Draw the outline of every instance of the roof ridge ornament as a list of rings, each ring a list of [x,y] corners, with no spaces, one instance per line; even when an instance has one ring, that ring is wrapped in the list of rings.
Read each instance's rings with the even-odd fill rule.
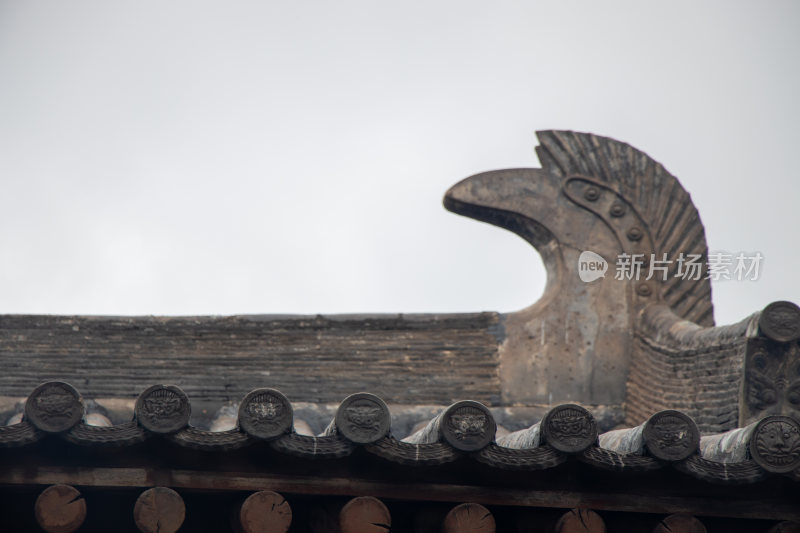
[[[674,276],[679,254],[691,254],[706,258],[708,254],[702,222],[690,196],[675,177],[648,155],[624,142],[588,133],[550,130],[536,132],[540,143],[535,149],[542,165],[542,169],[512,169],[486,172],[469,177],[452,187],[445,195],[444,206],[451,211],[502,227],[518,234],[539,249],[550,276],[556,274],[548,262],[555,258],[545,252],[541,246],[551,241],[583,250],[594,250],[599,247],[608,251],[641,253],[647,261],[652,254],[660,259],[664,253],[670,262],[668,279],[662,283],[652,280],[637,285],[653,291],[656,299],[663,299],[678,316],[704,326],[714,326],[710,281],[703,276],[697,280]],[[588,211],[605,223],[613,232],[615,244],[596,242],[597,233],[583,230],[593,222],[561,200],[562,194],[576,206]],[[578,265],[565,265],[570,271]],[[649,291],[636,288],[640,294]]]
[[[627,398],[625,382],[634,348],[631,334],[642,310],[662,302],[678,317],[703,326],[713,326],[710,280],[701,274],[697,279],[675,275],[681,254],[704,258],[708,255],[702,223],[688,193],[662,165],[630,145],[607,137],[569,131],[537,131],[540,145],[536,148],[542,167],[496,170],[473,175],[452,186],[444,196],[444,207],[453,212],[513,231],[538,250],[548,275],[543,297],[525,309],[504,315],[505,336],[499,350],[503,404],[546,405],[572,399],[586,405],[609,405],[610,416],[617,416]],[[607,274],[608,266],[635,254],[642,255],[630,277]],[[599,275],[581,277],[582,255],[589,252],[605,265]]]
[[[706,258],[708,253],[702,223],[690,196],[675,177],[648,155],[624,142],[588,133],[550,130],[536,132],[541,145],[535,148],[544,169],[563,178],[565,194],[577,175],[590,179],[615,193],[616,197],[607,212],[593,211],[608,224],[627,229],[620,243],[639,243],[639,253],[660,255],[665,253],[674,261],[680,253],[696,254]],[[669,282],[661,287],[660,294],[678,316],[705,326],[713,326],[713,313],[710,279],[686,280],[670,276]],[[636,217],[625,223],[629,212]],[[650,237],[650,241],[642,240],[642,235]]]
[[[449,188],[443,202],[450,211],[510,230],[538,249],[548,275],[543,297],[525,309],[502,315],[504,332],[498,348],[502,405],[551,406],[566,399],[605,408],[604,427],[642,425],[654,411],[677,408],[694,419],[701,433],[721,432],[769,414],[800,413],[800,383],[794,383],[798,374],[782,375],[795,368],[800,354],[800,308],[790,302],[774,302],[761,313],[729,326],[714,327],[708,252],[703,225],[690,196],[673,175],[645,153],[625,143],[605,137],[570,131],[539,131],[537,151],[542,167],[496,170],[473,175]],[[774,356],[770,360],[768,380],[757,379],[761,370],[750,365],[750,352],[763,349]],[[667,397],[675,399],[673,406],[664,402]],[[778,344],[761,347],[767,341]]]

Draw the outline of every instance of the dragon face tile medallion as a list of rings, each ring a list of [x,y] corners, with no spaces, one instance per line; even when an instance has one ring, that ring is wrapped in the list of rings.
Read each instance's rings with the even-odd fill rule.
[[[53,381],[45,383],[37,387],[26,400],[24,418],[32,423],[36,428],[49,433],[58,433],[68,430],[80,422],[84,415],[85,409],[80,396],[76,389],[67,383]]]
[[[446,441],[455,448],[464,451],[474,451],[484,447],[494,440],[496,429],[496,425],[490,411],[483,404],[473,401],[463,401],[450,406],[443,415],[441,423],[440,430]]]
[[[338,432],[352,442],[362,444],[371,443],[381,439],[389,433],[391,422],[390,414],[387,406],[381,399],[374,395],[366,393],[358,393],[347,397],[340,406],[337,412],[335,420]]]
[[[751,455],[754,461],[767,471],[777,473],[788,473],[800,467],[800,422],[791,417],[783,416],[771,416],[760,420],[753,432],[749,447]]]
[[[255,437],[267,440],[273,439],[291,431],[293,423],[293,411],[288,398],[275,389],[261,388],[248,393],[240,404],[238,416],[239,424],[245,432]]]
[[[135,414],[138,421],[144,428],[155,433],[167,434],[176,432],[188,425],[191,414],[191,407],[187,396],[181,389],[175,386],[155,385],[144,391],[137,400],[135,407]]]
[[[567,453],[578,453],[588,448],[597,441],[598,432],[596,423],[593,417],[587,410],[580,406],[572,404],[562,404],[549,411],[542,421],[542,434],[546,442],[555,449]]]
[[[679,461],[685,459],[693,454],[698,450],[700,435],[697,427],[692,419],[686,415],[677,411],[668,410],[657,413],[651,417],[645,425],[643,432],[645,445],[650,454],[659,459],[667,461]]]

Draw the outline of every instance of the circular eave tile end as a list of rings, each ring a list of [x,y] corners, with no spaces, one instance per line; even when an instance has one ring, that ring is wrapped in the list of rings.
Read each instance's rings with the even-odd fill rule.
[[[793,303],[788,301],[777,301],[766,306],[760,315],[758,323],[760,332],[765,336],[773,340],[780,342],[789,342],[800,339],[800,307]]]
[[[541,424],[542,434],[547,444],[559,451],[566,453],[580,453],[597,442],[598,432],[596,423],[592,415],[583,407],[573,404],[564,404],[551,409],[545,416]]]
[[[666,410],[655,414],[645,423],[643,434],[645,445],[649,453],[655,458],[666,461],[680,461],[685,459],[697,452],[700,440],[700,433],[692,418],[680,412],[672,410]]]
[[[188,425],[191,414],[191,407],[188,397],[179,387],[171,385],[154,385],[145,390],[137,399],[134,412],[137,420],[140,425],[151,432],[163,434],[175,433]]]
[[[44,383],[35,388],[26,401],[23,417],[38,429],[48,433],[57,433],[64,432],[79,424],[85,413],[85,407],[81,397],[77,390],[67,383],[56,381]]]
[[[440,428],[440,435],[453,447],[462,451],[476,451],[481,449],[493,442],[497,427],[492,415],[488,408],[479,402],[471,401],[460,401],[449,407],[442,416]]]
[[[277,390],[269,388],[260,388],[252,391],[245,396],[240,405],[238,415],[238,421],[241,428],[248,434],[254,437],[266,440],[274,439],[291,431],[293,424],[293,409],[287,397]]]
[[[766,471],[776,473],[787,473],[800,468],[800,422],[791,417],[785,416],[770,416],[761,420],[756,426],[751,437],[749,445],[750,454],[754,461]]]
[[[335,418],[336,430],[344,437],[355,444],[367,444],[375,442],[389,434],[391,423],[391,416],[388,408],[384,401],[375,395],[367,393],[357,393],[347,397],[338,408]]]

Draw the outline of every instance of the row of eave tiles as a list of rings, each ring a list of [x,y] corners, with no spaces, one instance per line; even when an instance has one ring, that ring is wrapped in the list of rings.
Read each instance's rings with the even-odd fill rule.
[[[0,448],[26,446],[45,438],[58,438],[79,446],[130,446],[158,436],[181,446],[208,451],[230,451],[264,440],[276,452],[312,459],[347,457],[358,447],[387,460],[403,464],[421,466],[442,464],[468,457],[496,468],[512,470],[541,470],[555,467],[572,458],[595,467],[622,472],[647,472],[671,467],[702,480],[720,484],[750,483],[781,474],[800,483],[800,454],[795,448],[779,459],[764,453],[762,433],[780,428],[800,447],[800,422],[788,416],[767,416],[747,426],[724,433],[701,437],[693,419],[677,411],[661,411],[640,426],[598,434],[592,413],[577,404],[559,404],[529,428],[495,437],[497,428],[489,409],[480,403],[466,400],[449,406],[413,434],[399,441],[391,435],[389,407],[378,397],[364,392],[351,395],[341,403],[333,421],[319,436],[303,435],[295,431],[290,401],[276,389],[256,389],[241,401],[237,426],[225,431],[205,431],[189,425],[191,406],[185,394],[176,386],[154,385],[139,395],[132,421],[123,424],[99,425],[86,415],[86,405],[75,388],[64,382],[47,382],[36,388],[26,400],[24,414],[19,422],[0,426]],[[664,434],[677,446],[665,451],[652,436]],[[152,399],[166,398],[174,409],[152,409]],[[254,413],[274,417],[273,424],[253,424]],[[70,417],[52,412],[55,405]],[[170,419],[160,423],[159,416]],[[265,411],[264,400],[270,403]]]

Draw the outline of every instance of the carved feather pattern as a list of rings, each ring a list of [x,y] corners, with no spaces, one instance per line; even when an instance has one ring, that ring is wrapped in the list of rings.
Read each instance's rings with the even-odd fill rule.
[[[707,259],[708,251],[702,222],[690,196],[673,176],[660,164],[642,152],[625,143],[591,134],[566,131],[542,131],[536,133],[541,144],[535,148],[543,169],[565,179],[577,173],[606,183],[634,206],[645,222],[653,239],[654,253],[659,257],[666,252],[670,263],[670,278],[661,285],[661,296],[677,316],[704,326],[714,326],[710,280],[687,280],[674,276],[679,253],[701,255],[703,264]]]

